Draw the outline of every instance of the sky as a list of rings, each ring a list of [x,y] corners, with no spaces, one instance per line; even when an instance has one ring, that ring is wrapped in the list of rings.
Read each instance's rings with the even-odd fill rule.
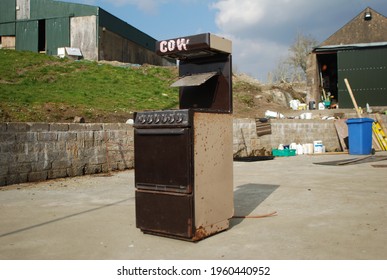
[[[276,69],[279,63],[289,55],[289,49],[298,34],[309,36],[321,43],[368,7],[382,14],[387,17],[387,0],[326,0],[322,1],[310,0],[61,0],[65,2],[71,2],[98,6],[117,17],[158,40],[168,39],[209,32],[230,39],[233,44],[233,68],[234,72],[247,74],[263,82],[267,80],[268,74]]]

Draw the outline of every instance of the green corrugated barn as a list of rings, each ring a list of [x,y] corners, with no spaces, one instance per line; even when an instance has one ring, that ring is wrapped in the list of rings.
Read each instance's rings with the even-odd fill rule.
[[[3,48],[9,48],[19,50],[26,50],[43,53],[50,55],[57,55],[58,49],[64,47],[79,48],[84,58],[90,60],[99,60],[118,61],[136,64],[170,65],[168,61],[154,54],[155,46],[155,39],[107,12],[99,7],[87,5],[48,0],[0,0],[0,43]]]
[[[358,106],[365,108],[367,103],[371,106],[387,106],[387,18],[374,10],[368,7],[348,23],[313,50],[308,59],[307,81],[311,91],[310,99],[319,102],[324,95],[331,95],[334,103],[338,103],[340,108],[353,108],[353,103],[343,79],[348,79],[356,99]]]

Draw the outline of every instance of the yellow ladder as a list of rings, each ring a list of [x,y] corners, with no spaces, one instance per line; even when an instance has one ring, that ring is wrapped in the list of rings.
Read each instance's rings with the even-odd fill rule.
[[[373,122],[372,128],[374,132],[382,150],[386,151],[387,149],[387,141],[386,136],[383,130],[378,121],[374,121],[376,122]]]

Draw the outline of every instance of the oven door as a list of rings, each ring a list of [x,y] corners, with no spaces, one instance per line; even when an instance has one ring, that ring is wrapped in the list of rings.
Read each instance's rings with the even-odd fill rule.
[[[193,237],[194,228],[193,221],[193,194],[187,194],[149,191],[141,190],[136,190],[136,201],[135,205],[136,211],[136,227],[141,229],[143,232],[170,236],[174,236],[180,238],[189,239]]]
[[[139,128],[134,130],[135,164],[135,184],[137,189],[144,190],[162,191],[184,193],[192,193],[193,170],[191,140],[191,128]]]

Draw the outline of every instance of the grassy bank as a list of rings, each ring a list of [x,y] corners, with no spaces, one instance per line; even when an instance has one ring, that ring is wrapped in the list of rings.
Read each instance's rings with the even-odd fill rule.
[[[11,121],[28,121],[32,122],[41,121],[57,122],[62,121],[72,121],[75,116],[84,116],[87,122],[113,122],[124,121],[130,117],[135,110],[176,108],[178,101],[178,89],[168,87],[177,78],[176,68],[149,66],[133,66],[122,64],[114,66],[108,64],[86,61],[75,61],[29,52],[22,52],[11,50],[0,50],[0,121],[4,122]]]

